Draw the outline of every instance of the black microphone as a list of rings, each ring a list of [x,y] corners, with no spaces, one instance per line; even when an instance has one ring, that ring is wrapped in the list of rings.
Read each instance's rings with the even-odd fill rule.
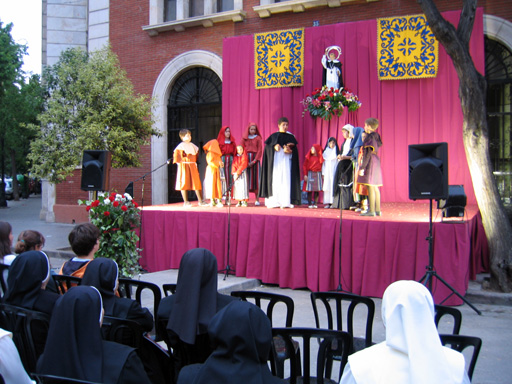
[[[166,163],[167,163],[167,165],[171,164],[172,160],[172,158],[169,158]]]

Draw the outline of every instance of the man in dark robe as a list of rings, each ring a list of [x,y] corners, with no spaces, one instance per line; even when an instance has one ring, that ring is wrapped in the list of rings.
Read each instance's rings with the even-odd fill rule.
[[[300,178],[300,171],[297,144],[298,143],[293,134],[287,132],[289,122],[287,118],[283,117],[278,120],[279,131],[271,135],[265,142],[265,146],[263,156],[259,192],[259,197],[265,197],[265,205],[269,208],[281,207],[282,208],[290,208],[301,203]]]

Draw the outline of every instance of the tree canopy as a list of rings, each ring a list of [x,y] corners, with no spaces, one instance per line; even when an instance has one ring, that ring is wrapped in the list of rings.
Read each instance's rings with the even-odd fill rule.
[[[43,112],[39,116],[41,127],[36,138],[32,143],[29,157],[32,163],[32,170],[35,175],[55,183],[61,182],[74,171],[81,161],[83,150],[107,150],[112,153],[112,167],[140,166],[139,153],[141,145],[147,144],[150,137],[158,134],[152,127],[150,116],[152,104],[147,95],[135,95],[132,85],[114,53],[108,48],[88,54],[80,49],[68,49],[62,53],[59,62],[43,71],[43,83],[45,99]]]

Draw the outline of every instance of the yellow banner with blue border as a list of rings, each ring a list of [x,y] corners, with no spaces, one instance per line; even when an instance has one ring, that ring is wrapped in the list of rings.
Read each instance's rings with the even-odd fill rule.
[[[415,15],[411,16],[383,18],[377,19],[378,28],[378,45],[377,49],[378,67],[378,78],[381,80],[397,80],[406,79],[429,78],[436,77],[438,66],[438,42],[435,38],[427,22],[425,15]]]
[[[255,34],[254,38],[255,54],[255,89],[302,86],[304,81],[304,29],[293,29]]]

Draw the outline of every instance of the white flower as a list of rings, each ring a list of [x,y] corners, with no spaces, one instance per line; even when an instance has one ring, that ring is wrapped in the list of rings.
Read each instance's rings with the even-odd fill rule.
[[[131,194],[125,193],[124,196],[128,201],[131,201],[132,199],[133,198],[129,195]]]
[[[116,194],[115,200],[119,201],[123,201],[123,195],[119,194]]]

